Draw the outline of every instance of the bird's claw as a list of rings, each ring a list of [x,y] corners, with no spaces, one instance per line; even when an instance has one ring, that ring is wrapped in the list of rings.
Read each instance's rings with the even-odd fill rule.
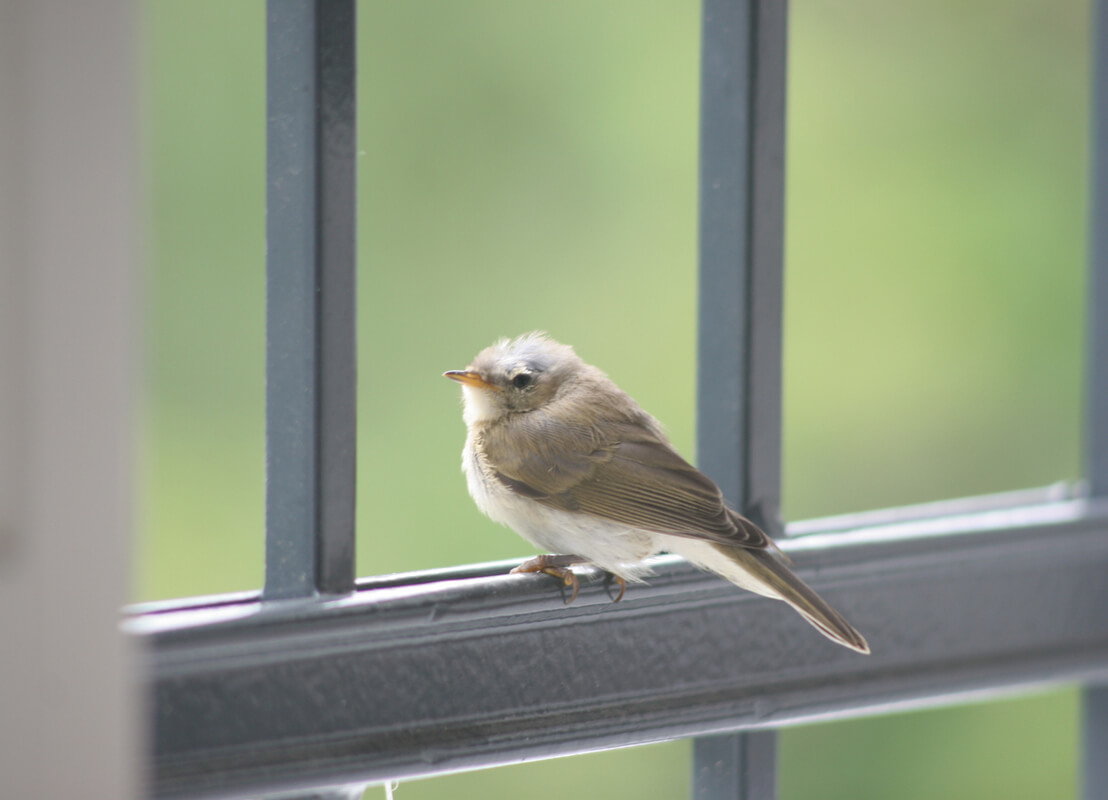
[[[619,602],[624,596],[626,588],[626,580],[620,576],[613,573],[608,573],[608,579],[606,580],[606,584],[610,584],[610,582],[614,580],[620,586],[618,595],[613,599],[613,603]]]
[[[577,575],[569,568],[571,564],[588,563],[583,559],[577,556],[567,555],[541,555],[525,561],[511,570],[511,574],[517,574],[541,572],[560,579],[568,587],[573,587],[569,599],[565,601],[565,605],[571,604],[578,596],[580,585]],[[606,585],[614,580],[619,586],[619,592],[612,602],[618,602],[623,598],[626,588],[626,580],[613,573],[607,573]]]
[[[511,570],[511,574],[542,572],[562,580],[565,586],[573,588],[569,599],[565,601],[565,605],[571,604],[578,596],[580,585],[578,577],[568,566],[574,563],[582,563],[577,557],[567,556],[542,555],[529,559]]]
[[[565,605],[569,605],[577,598],[580,586],[578,578],[574,572],[567,567],[548,567],[540,571],[563,580],[566,586],[572,587],[572,591],[570,597],[565,601]]]

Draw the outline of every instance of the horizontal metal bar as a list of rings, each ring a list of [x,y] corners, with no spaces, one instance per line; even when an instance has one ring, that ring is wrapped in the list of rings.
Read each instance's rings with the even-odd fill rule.
[[[124,623],[146,653],[155,738],[150,786],[157,797],[239,797],[280,789],[426,775],[626,745],[936,704],[1025,686],[1108,679],[1108,501],[1074,499],[1000,509],[983,497],[981,510],[802,537],[782,543],[802,576],[868,636],[874,655],[862,657],[825,641],[783,604],[741,592],[671,556],[658,557],[650,584],[631,586],[623,602],[612,604],[600,573],[583,571],[580,599],[565,608],[553,578],[499,574],[505,565],[488,565],[410,585],[380,582],[346,597],[261,603],[254,599],[212,601],[133,614]]]
[[[1071,482],[1063,481],[1048,486],[1021,489],[980,496],[953,498],[890,508],[869,510],[787,523],[786,530],[788,536],[804,536],[816,533],[838,532],[866,528],[878,528],[893,524],[920,522],[924,520],[1001,510],[1041,505],[1069,500],[1086,498],[1090,492],[1085,481]]]

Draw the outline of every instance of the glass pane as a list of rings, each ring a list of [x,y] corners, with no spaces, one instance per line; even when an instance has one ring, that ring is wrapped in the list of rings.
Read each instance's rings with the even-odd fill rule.
[[[876,3],[830,4],[798,1],[791,5],[789,132],[787,194],[785,498],[790,519],[1039,485],[1079,477],[1084,275],[1088,154],[1088,8],[1084,2]],[[1060,798],[1076,796],[1076,704],[1073,692],[1030,699],[786,730],[780,736],[781,798]]]
[[[677,446],[692,458],[695,359],[696,165],[699,8],[694,5],[561,3],[505,4],[487,0],[439,2],[359,3],[359,192],[360,337],[358,574],[376,574],[527,555],[533,551],[522,539],[482,517],[467,495],[459,461],[464,438],[458,387],[440,377],[499,337],[540,329],[576,347],[666,423]],[[202,0],[186,4],[149,0],[146,11],[151,212],[148,419],[143,448],[146,479],[137,597],[144,599],[256,588],[262,581],[264,503],[264,7]]]
[[[1084,3],[793,3],[791,26],[786,373],[786,509],[789,519],[1037,484],[1078,475],[1088,62]],[[527,555],[525,543],[477,514],[457,467],[464,434],[456,388],[439,377],[497,337],[540,327],[579,348],[665,423],[682,453],[692,456],[693,418],[698,7],[693,3],[519,3],[439,1],[359,4],[361,188],[361,339],[359,575]],[[145,9],[151,260],[144,508],[137,596],[144,599],[250,588],[261,585],[264,493],[264,5],[146,0]],[[1054,697],[786,731],[781,744],[782,797],[1073,796],[1073,696]],[[689,782],[687,742],[404,784],[400,796],[540,796],[587,786],[598,796],[682,797]],[[944,753],[961,758],[956,774],[936,775]]]
[[[565,800],[569,798],[635,798],[639,800],[672,800],[689,796],[691,752],[689,742],[681,741],[518,765],[422,780],[401,782],[394,792],[395,800],[454,800],[458,798],[549,800]],[[383,786],[369,788],[364,795],[365,800],[384,800],[386,794]]]
[[[601,367],[666,424],[681,449],[691,457],[694,426],[697,119],[699,11],[697,3],[496,2],[363,3],[359,7],[362,170],[360,175],[361,373],[359,492],[359,574],[377,573],[531,555],[533,549],[518,536],[481,516],[468,496],[460,466],[465,435],[458,386],[440,377],[443,370],[464,368],[475,354],[498,338],[540,329],[575,347],[583,358]]]
[[[1047,484],[1078,477],[1086,226],[1089,39],[1086,2],[975,2],[971,3],[796,2],[791,6],[788,144],[784,488],[787,518],[794,519]]]
[[[150,599],[255,588],[262,584],[264,500],[264,255],[265,144],[264,3],[149,1],[143,5],[149,216],[147,295],[146,420],[143,441],[144,500],[139,524],[138,599]]]
[[[1023,3],[964,11],[926,4],[798,4],[793,8],[788,195],[785,486],[789,519],[1044,483],[1078,474],[1086,145],[1087,52],[1083,5]],[[543,327],[604,368],[668,426],[677,446],[691,456],[695,231],[696,10],[660,3],[653,14],[561,4],[531,7],[442,3],[361,4],[362,356],[359,573],[377,573],[526,554],[528,547],[475,513],[456,468],[462,439],[456,388],[437,378],[497,337]],[[146,4],[151,215],[150,346],[141,598],[246,588],[260,584],[263,516],[264,48],[261,6],[150,1]]]
[[[784,731],[779,741],[779,800],[910,800],[1004,798],[1008,800],[1068,800],[1078,797],[1077,764],[1079,720],[1077,691],[1067,691],[1036,697],[811,726]]]

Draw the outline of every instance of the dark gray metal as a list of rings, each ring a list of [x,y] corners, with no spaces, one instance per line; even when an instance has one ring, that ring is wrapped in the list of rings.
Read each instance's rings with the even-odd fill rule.
[[[747,800],[774,800],[776,796],[776,735],[774,731],[763,730],[740,733],[700,737],[694,741],[693,800],[717,800],[724,798]]]
[[[355,425],[356,378],[355,363],[355,5],[353,0],[270,0],[267,7],[267,390],[266,596],[274,599],[351,591],[354,579]]]
[[[361,800],[368,785],[359,783],[342,786],[336,786],[322,789],[302,791],[295,791],[290,793],[282,792],[276,792],[265,795],[265,800]]]
[[[601,574],[583,569],[581,597],[569,608],[548,576],[504,574],[510,562],[436,574],[436,582],[408,582],[403,575],[345,597],[290,603],[265,603],[243,596],[133,615],[125,624],[148,661],[154,742],[151,790],[157,797],[239,797],[329,784],[382,781],[668,739],[956,702],[1005,691],[1108,679],[1108,501],[1064,500],[1001,510],[987,497],[978,511],[912,521],[885,514],[880,524],[850,531],[794,537],[782,543],[803,578],[866,632],[875,654],[862,657],[824,640],[786,606],[739,590],[668,555],[655,560],[658,576],[647,586],[631,586],[622,602],[611,604]]]
[[[1085,443],[1086,476],[1091,494],[1096,497],[1108,497],[1108,4],[1102,0],[1093,4],[1093,74],[1091,150],[1092,158],[1092,189],[1090,223],[1090,242],[1087,358],[1086,363],[1086,422]],[[1108,687],[1087,687],[1083,700],[1083,790],[1086,800],[1108,796]]]
[[[726,497],[774,536],[781,534],[780,500],[782,384],[784,175],[787,29],[787,3],[782,0],[703,0],[701,73],[699,350],[698,367],[698,459],[700,467],[720,484]],[[702,800],[769,800],[775,796],[775,734],[765,731],[749,742],[744,734],[694,743],[694,795]],[[755,759],[741,757],[755,747],[762,757]]]
[[[1096,686],[1085,689],[1083,699],[1082,735],[1083,764],[1082,797],[1086,800],[1102,800],[1108,787],[1108,766],[1105,762],[1108,755],[1108,687]]]
[[[786,3],[775,0],[705,0],[702,45],[700,172],[700,237],[698,412],[698,465],[719,483],[726,496],[774,535],[780,534],[782,292],[786,19]]]
[[[1088,350],[1086,372],[1086,433],[1085,440],[1086,475],[1092,495],[1108,497],[1108,2],[1094,2],[1093,78],[1091,150],[1092,191],[1090,221],[1090,249],[1088,303]]]

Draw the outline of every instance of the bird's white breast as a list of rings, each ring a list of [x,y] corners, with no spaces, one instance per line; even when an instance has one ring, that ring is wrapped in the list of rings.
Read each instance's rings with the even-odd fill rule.
[[[479,389],[466,385],[462,385],[464,405],[463,418],[468,428],[472,428],[476,424],[487,422],[504,413],[496,407],[495,402],[489,389]]]
[[[639,580],[651,571],[640,561],[660,550],[654,534],[599,518],[546,506],[533,499],[516,494],[499,480],[481,452],[478,435],[471,430],[463,454],[463,467],[469,492],[480,510],[493,520],[509,527],[540,550],[550,553],[579,555],[603,569],[630,580]]]

